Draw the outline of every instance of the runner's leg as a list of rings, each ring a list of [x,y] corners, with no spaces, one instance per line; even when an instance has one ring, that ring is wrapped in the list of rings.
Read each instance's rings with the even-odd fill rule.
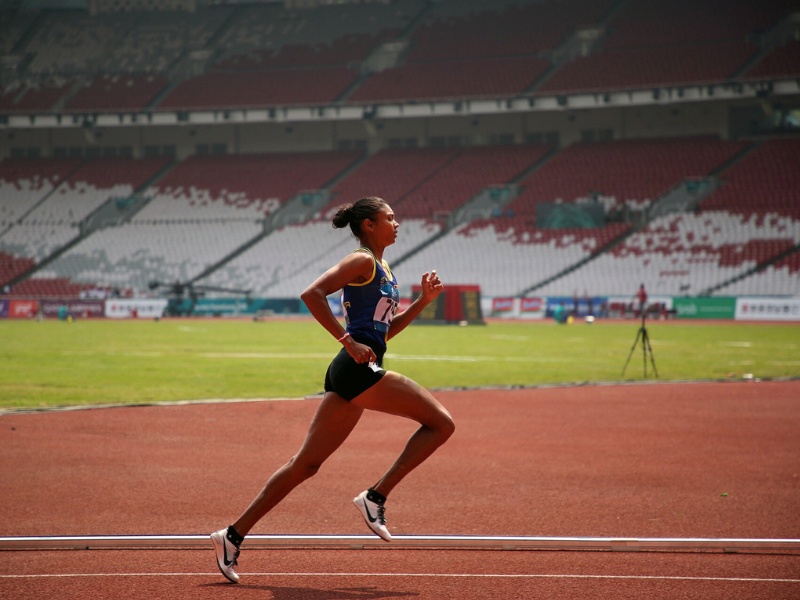
[[[326,392],[318,408],[299,452],[273,474],[257,497],[233,525],[237,532],[244,537],[254,525],[298,485],[315,474],[326,459],[347,439],[363,413],[363,409],[347,401],[334,392]]]
[[[352,400],[352,404],[358,407],[404,417],[417,421],[421,426],[411,437],[403,451],[395,462],[372,489],[385,496],[409,473],[426,459],[451,436],[455,428],[451,415],[433,396],[429,391],[407,377],[388,370],[380,381]]]

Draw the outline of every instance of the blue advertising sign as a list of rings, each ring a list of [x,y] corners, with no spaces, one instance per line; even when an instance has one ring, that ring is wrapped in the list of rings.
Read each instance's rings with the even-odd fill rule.
[[[546,298],[546,317],[552,317],[557,309],[575,317],[585,317],[589,315],[598,316],[602,307],[606,304],[608,299],[605,297],[586,297],[552,296]]]

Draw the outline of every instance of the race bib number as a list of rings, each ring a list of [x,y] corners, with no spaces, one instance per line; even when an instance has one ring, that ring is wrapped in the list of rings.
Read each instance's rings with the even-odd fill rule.
[[[382,297],[377,303],[373,319],[375,329],[384,333],[388,332],[392,320],[397,311],[398,306],[398,302],[388,297]]]

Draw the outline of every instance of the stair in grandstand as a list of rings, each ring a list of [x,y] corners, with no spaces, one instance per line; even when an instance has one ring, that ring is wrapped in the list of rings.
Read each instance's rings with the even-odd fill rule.
[[[28,210],[17,217],[18,223],[23,221],[40,206],[48,201],[55,193],[59,189],[59,184],[56,184],[45,194],[38,199]],[[78,160],[71,168],[71,170],[64,172],[61,180],[66,181],[70,180],[74,174],[80,170],[82,163]]]
[[[292,224],[298,224],[309,220],[325,206],[329,203],[330,199],[329,191],[326,189],[308,190],[300,192],[279,207],[269,218],[265,227],[270,230]]]
[[[64,244],[44,259],[35,264],[30,268],[23,272],[18,274],[4,284],[13,289],[19,283],[27,279],[40,270],[44,268],[84,240],[89,235],[81,233]]]
[[[81,91],[85,87],[86,83],[82,77],[79,80],[75,81],[67,92],[61,96],[51,110],[58,113],[62,112],[67,103]]]
[[[699,296],[709,296],[722,289],[735,283],[746,279],[757,273],[762,272],[770,266],[780,262],[782,260],[795,254],[800,255],[800,243],[777,255],[770,258],[758,264],[754,267],[735,276],[719,283],[700,292]]]
[[[621,233],[596,250],[595,252],[581,260],[577,261],[561,271],[529,287],[521,292],[520,296],[525,296],[570,273],[577,270],[620,243],[635,232],[636,230],[632,228],[627,228]]]
[[[31,16],[32,12],[20,11],[15,16],[12,24],[16,24],[20,20],[27,20],[28,22],[23,24],[24,31],[8,54],[13,56],[20,55],[24,55],[24,50],[35,36],[39,30],[41,23],[46,20],[45,11],[38,11]],[[32,56],[27,56],[19,66],[22,70],[32,58]]]
[[[519,187],[515,184],[500,184],[493,185],[483,190],[456,210],[453,214],[451,220],[453,226],[481,218],[487,219],[501,212],[503,207],[516,198],[519,193]]]
[[[731,74],[731,79],[737,79],[746,76],[748,71],[776,49],[792,41],[796,38],[796,31],[797,25],[793,16],[786,16],[770,30],[762,33],[753,41],[758,44],[760,51],[739,67],[735,73]]]
[[[452,229],[445,224],[443,224],[441,230],[430,238],[426,239],[424,243],[420,244],[404,254],[392,261],[393,268],[396,268],[415,255],[433,245],[440,239],[448,235]]]
[[[719,187],[720,183],[716,177],[703,177],[683,180],[661,197],[650,207],[648,215],[651,219],[657,217],[676,212],[686,212],[694,210],[702,200],[712,194]]]
[[[401,64],[410,46],[409,39],[431,8],[426,6],[411,19],[406,27],[395,39],[380,45],[368,56],[363,60],[360,66],[360,73],[356,80],[336,98],[336,102],[343,103],[347,101],[353,93],[361,87],[371,73],[379,72],[389,68],[395,67]]]
[[[606,36],[606,26],[610,19],[617,13],[627,0],[618,0],[593,27],[583,27],[576,30],[558,47],[553,49],[549,54],[551,65],[525,92],[530,93],[535,91],[551,77],[564,65],[578,58],[589,55],[602,43]]]
[[[265,229],[216,262],[212,264],[192,278],[188,283],[193,284],[201,281],[222,267],[247,251],[264,239],[270,232],[270,230]]]
[[[121,197],[111,197],[83,220],[80,225],[80,230],[83,235],[87,235],[102,228],[118,226],[129,221],[150,202],[150,196],[146,193],[147,189],[161,179],[174,167],[175,163],[170,162],[161,169],[129,196]]]
[[[81,234],[87,235],[97,230],[109,227],[118,226],[126,222],[147,203],[149,199],[141,193],[134,193],[125,197],[114,197],[110,198],[84,220],[80,225]]]

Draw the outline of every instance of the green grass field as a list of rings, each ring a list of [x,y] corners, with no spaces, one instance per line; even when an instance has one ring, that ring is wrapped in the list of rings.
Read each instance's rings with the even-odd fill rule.
[[[156,321],[79,320],[71,322],[0,320],[0,407],[35,407],[209,399],[300,397],[320,393],[325,368],[339,346],[315,321],[298,319],[262,321],[177,319]],[[429,388],[500,386],[642,380],[644,375],[642,345],[637,343],[623,379],[622,371],[637,336],[639,321],[614,321],[563,325],[547,322],[492,322],[485,326],[438,326],[414,324],[390,343],[385,366],[408,375]],[[653,321],[646,324],[660,381],[740,378],[750,373],[757,378],[800,377],[800,326],[792,324],[721,324]],[[648,378],[654,377],[648,360]]]

